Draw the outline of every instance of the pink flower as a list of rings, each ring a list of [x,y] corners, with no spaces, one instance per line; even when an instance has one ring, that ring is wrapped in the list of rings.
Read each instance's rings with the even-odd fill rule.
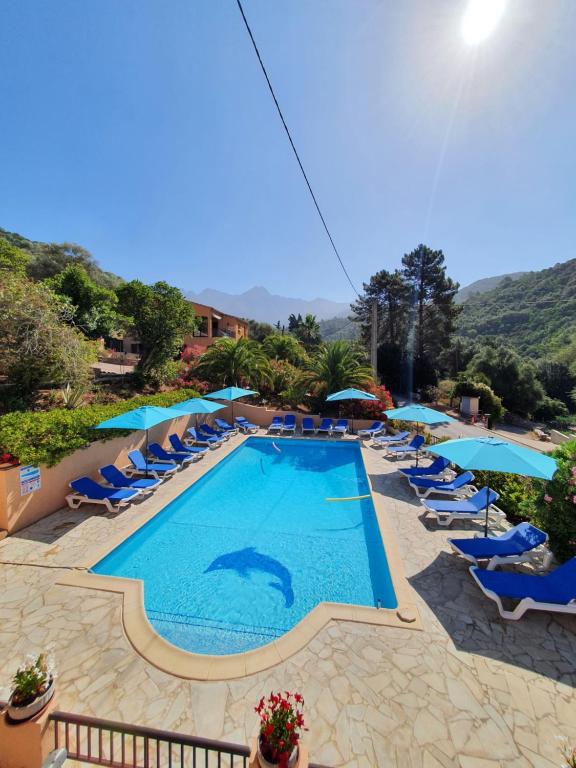
[[[572,501],[574,502],[572,503],[576,505],[576,495],[574,495]]]
[[[571,471],[572,475],[576,477],[576,466],[575,466],[571,468]]]
[[[544,501],[548,504],[552,502],[553,500],[553,499],[550,495],[546,494],[544,497]]]

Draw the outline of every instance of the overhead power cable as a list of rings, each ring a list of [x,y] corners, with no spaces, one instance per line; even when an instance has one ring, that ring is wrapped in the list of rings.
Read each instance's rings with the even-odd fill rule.
[[[244,12],[241,0],[236,0],[239,9],[244,23],[268,86],[270,92],[292,149],[309,191],[318,214],[320,218],[333,250],[344,273],[349,283],[357,296],[360,296],[347,270],[336,246],[304,168],[288,127],[261,56],[253,34]]]

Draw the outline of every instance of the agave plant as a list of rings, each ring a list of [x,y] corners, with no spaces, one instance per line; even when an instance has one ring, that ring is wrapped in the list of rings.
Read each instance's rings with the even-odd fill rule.
[[[86,390],[86,388],[81,384],[77,384],[73,386],[68,382],[65,387],[60,390],[60,395],[65,408],[71,410],[76,408],[82,403]]]
[[[213,343],[199,359],[195,369],[196,374],[209,380],[216,385],[223,386],[257,386],[262,382],[269,381],[271,375],[269,361],[261,345],[251,339],[241,338],[237,341],[229,338],[220,338]]]

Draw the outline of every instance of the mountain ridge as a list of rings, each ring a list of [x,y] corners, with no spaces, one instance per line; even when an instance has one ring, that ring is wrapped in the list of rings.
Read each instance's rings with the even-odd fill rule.
[[[236,316],[252,319],[261,322],[275,323],[279,320],[283,325],[291,314],[314,314],[318,320],[325,320],[345,316],[350,310],[350,304],[319,297],[310,300],[283,296],[271,293],[264,286],[255,286],[239,294],[232,294],[216,289],[206,288],[199,292],[185,291],[186,297],[198,303],[209,305]]]

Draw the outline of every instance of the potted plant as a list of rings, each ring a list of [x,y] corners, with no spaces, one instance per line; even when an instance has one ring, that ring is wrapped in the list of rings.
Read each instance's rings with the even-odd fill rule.
[[[55,675],[53,663],[45,654],[41,654],[36,657],[28,656],[23,665],[19,667],[13,678],[8,708],[8,716],[15,721],[23,721],[29,719],[38,713],[52,698],[55,688]]]
[[[257,755],[261,768],[292,768],[298,764],[298,746],[301,730],[305,730],[302,712],[304,701],[303,697],[298,693],[293,694],[287,691],[285,692],[271,693],[266,701],[263,696],[255,710],[260,718],[260,728],[257,746]]]

